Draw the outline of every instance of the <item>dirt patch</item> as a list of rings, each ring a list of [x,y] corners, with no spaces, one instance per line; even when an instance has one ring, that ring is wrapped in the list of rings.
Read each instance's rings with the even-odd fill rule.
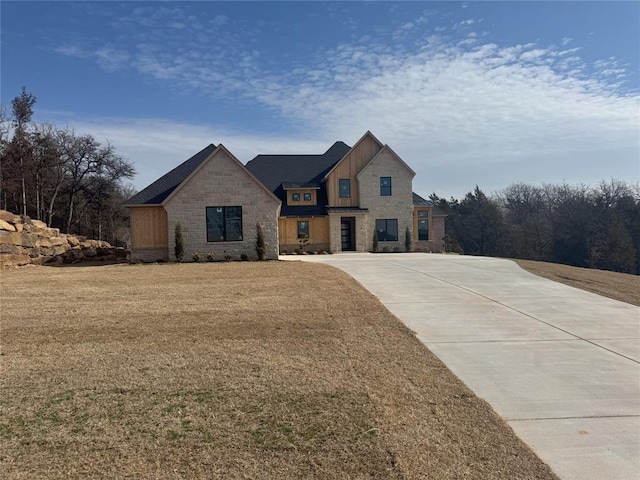
[[[57,269],[39,267],[2,273],[2,384],[0,430],[1,468],[6,478],[418,478],[547,479],[556,478],[489,407],[463,384],[368,292],[346,274],[328,266],[295,262],[140,265]]]
[[[514,260],[520,267],[530,272],[545,278],[631,304],[640,306],[640,276],[630,274],[583,268],[551,263],[526,260]]]

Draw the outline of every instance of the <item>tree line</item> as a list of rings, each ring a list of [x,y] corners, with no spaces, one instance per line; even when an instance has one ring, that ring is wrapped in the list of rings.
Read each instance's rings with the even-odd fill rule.
[[[0,208],[41,220],[63,232],[83,235],[117,244],[127,241],[129,229],[128,211],[122,205],[135,192],[132,186],[123,182],[134,177],[135,171],[132,163],[117,154],[111,143],[101,144],[91,135],[78,133],[70,129],[62,129],[50,124],[35,124],[31,121],[36,98],[23,87],[21,93],[12,100],[10,108],[0,104]]]
[[[468,254],[527,259],[636,274],[640,273],[640,186],[613,179],[595,186],[560,184],[535,185],[516,183],[490,197],[477,186],[461,200],[439,198],[434,192],[430,199],[448,215],[445,225],[445,243],[448,250]]]

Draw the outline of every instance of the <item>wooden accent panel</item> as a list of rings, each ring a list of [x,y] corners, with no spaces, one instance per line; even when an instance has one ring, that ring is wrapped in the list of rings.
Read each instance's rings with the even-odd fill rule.
[[[382,148],[372,137],[366,136],[362,140],[355,148],[350,151],[347,155],[329,176],[326,183],[329,206],[348,207],[359,207],[359,191],[356,176],[360,171]],[[350,198],[339,198],[339,179],[345,179],[347,178],[351,180],[351,194]]]
[[[317,205],[317,189],[292,189],[287,191],[287,204],[291,206],[300,206]],[[291,196],[295,193],[300,194],[300,200],[295,202]],[[305,201],[304,199],[304,193],[311,193],[311,201]]]
[[[160,206],[155,207],[131,207],[130,211],[132,243],[132,248],[164,247],[168,247],[168,234],[167,215],[165,209]]]
[[[298,244],[297,229],[297,221],[309,221],[309,244],[329,244],[330,240],[329,217],[314,217],[310,218],[296,217],[292,218],[286,217],[280,217],[278,221],[279,223],[279,241],[280,245],[285,245]]]

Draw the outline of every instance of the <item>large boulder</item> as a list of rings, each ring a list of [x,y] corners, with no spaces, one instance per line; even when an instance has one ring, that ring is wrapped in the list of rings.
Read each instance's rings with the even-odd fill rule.
[[[31,220],[31,224],[41,230],[45,230],[48,228],[46,223],[39,220]]]
[[[22,237],[24,235],[16,232],[12,232],[0,230],[0,244],[22,245]]]
[[[23,250],[21,246],[16,245],[12,244],[0,244],[0,253],[3,254],[21,254]]]
[[[39,227],[30,223],[23,222],[23,228],[25,232],[32,233],[36,234],[41,233],[42,229]]]
[[[21,243],[23,247],[35,247],[36,243],[38,239],[38,236],[34,234],[24,233],[20,234],[16,234],[22,237],[22,243]]]
[[[48,228],[46,223],[39,220],[34,220],[27,216],[19,216],[4,210],[0,210],[0,268],[6,266],[16,266],[30,264],[56,264],[71,263],[89,260],[97,260],[106,261],[126,259],[127,251],[121,248],[114,248],[108,242],[88,239],[84,236],[63,234],[56,228]]]
[[[11,232],[15,232],[16,230],[15,226],[8,222],[2,219],[0,219],[0,230],[10,231]]]
[[[51,246],[55,246],[68,245],[68,243],[66,239],[62,237],[50,237],[49,240]]]
[[[72,235],[67,235],[67,237],[66,238],[68,243],[73,247],[78,247],[80,244],[80,242],[76,236]]]
[[[4,221],[15,225],[16,224],[21,223],[22,221],[21,217],[11,212],[4,210],[0,210],[0,219]]]
[[[51,247],[53,246],[50,239],[45,237],[41,237],[37,239],[35,246],[38,247],[42,247],[46,248]]]
[[[29,255],[25,254],[4,254],[0,256],[0,266],[19,266],[31,264],[32,260]]]

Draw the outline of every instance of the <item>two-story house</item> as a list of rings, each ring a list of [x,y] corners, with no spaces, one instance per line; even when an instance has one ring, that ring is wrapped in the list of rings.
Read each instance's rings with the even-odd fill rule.
[[[412,182],[415,172],[387,145],[382,144],[371,132],[367,132],[352,148],[339,140],[321,155],[259,155],[243,166],[222,146],[209,146],[134,196],[126,205],[131,209],[132,241],[132,256],[144,260],[167,260],[172,258],[173,244],[172,230],[180,220],[188,255],[195,251],[254,256],[253,246],[257,223],[267,232],[268,258],[276,258],[278,251],[292,252],[304,245],[307,250],[320,252],[371,251],[376,237],[379,251],[405,250],[407,232],[415,250],[440,251],[444,248],[444,215],[429,201],[412,192]]]
[[[290,252],[300,247],[300,238],[308,238],[308,250],[337,252],[346,251],[372,251],[375,231],[379,250],[405,249],[407,228],[415,248],[431,251],[443,250],[444,215],[428,201],[412,192],[412,182],[415,172],[387,145],[382,144],[371,132],[367,132],[352,148],[338,141],[322,155],[259,155],[247,163],[247,169],[281,200],[282,204],[278,225],[280,250]]]

